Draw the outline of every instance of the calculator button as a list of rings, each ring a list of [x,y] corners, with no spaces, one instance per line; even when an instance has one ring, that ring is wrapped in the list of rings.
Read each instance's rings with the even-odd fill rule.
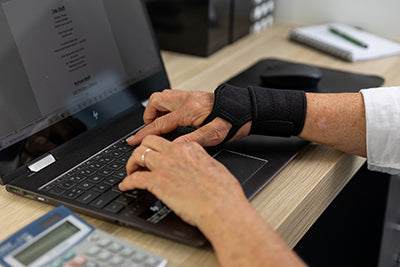
[[[115,252],[113,253],[120,251],[123,247],[123,246],[117,243],[113,242],[110,246],[109,244],[108,250],[111,252]]]
[[[130,257],[134,252],[134,250],[130,248],[126,247],[121,251],[120,255],[124,257]]]
[[[101,261],[106,261],[112,257],[112,255],[110,252],[106,251],[103,251],[99,254],[98,254],[96,258]]]
[[[89,261],[83,266],[86,267],[98,267],[99,266],[96,262],[90,261]]]
[[[118,266],[124,263],[124,259],[120,257],[116,256],[115,256],[108,262],[113,266]]]
[[[62,260],[59,259],[54,261],[48,266],[51,267],[62,267],[64,263]]]
[[[149,267],[155,267],[159,265],[160,261],[156,259],[152,258],[148,258],[143,264],[144,266]]]
[[[138,263],[142,262],[147,259],[147,256],[145,254],[138,252],[137,252],[133,255],[132,259],[133,261]]]
[[[94,246],[90,248],[86,251],[86,253],[85,254],[89,256],[92,256],[93,257],[100,253],[101,249],[99,247],[95,246]]]
[[[107,247],[112,244],[112,241],[110,239],[106,238],[101,238],[97,243],[100,247],[104,248]]]
[[[90,235],[90,240],[94,242],[98,241],[100,239],[100,235],[96,234],[98,233],[94,233]]]
[[[65,261],[68,261],[72,259],[76,256],[75,252],[71,251],[69,251],[65,254],[64,255],[62,259]]]

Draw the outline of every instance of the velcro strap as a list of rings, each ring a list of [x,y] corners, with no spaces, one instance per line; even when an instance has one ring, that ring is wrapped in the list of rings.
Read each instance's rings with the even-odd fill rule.
[[[266,88],[251,86],[248,88],[252,101],[252,126],[250,134],[256,134],[278,136],[297,136],[302,130],[304,125],[306,113],[306,96],[304,91],[296,90],[287,90]]]
[[[223,143],[229,141],[246,122],[252,121],[252,126],[249,134],[280,136],[290,137],[298,135],[302,130],[304,125],[306,113],[306,96],[304,91],[275,89],[251,86],[247,88],[236,87],[228,84],[221,84],[215,91],[215,97],[213,109],[209,116],[205,120],[202,125],[207,124],[217,117],[222,118],[233,125]]]
[[[214,92],[215,96],[213,109],[209,115],[204,121],[201,125],[204,125],[210,122],[217,117],[219,117],[227,121],[232,124],[232,128],[230,130],[228,134],[222,143],[229,141],[244,124],[252,119],[252,106],[250,98],[249,91],[245,88],[236,87],[228,84],[222,84]]]

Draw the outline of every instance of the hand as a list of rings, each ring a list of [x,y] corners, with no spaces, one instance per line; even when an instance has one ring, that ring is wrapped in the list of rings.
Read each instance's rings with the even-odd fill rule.
[[[127,171],[128,175],[119,186],[120,190],[124,191],[136,188],[148,190],[161,200],[179,216],[188,223],[198,227],[206,232],[206,226],[212,224],[208,221],[215,217],[216,213],[221,215],[232,207],[238,207],[240,203],[248,203],[239,183],[222,164],[213,159],[199,144],[193,142],[187,143],[173,143],[157,136],[146,136],[140,146],[135,149],[127,164]],[[143,162],[141,156],[145,153]],[[148,148],[152,150],[145,152]]]
[[[147,136],[134,151],[127,164],[127,171],[128,175],[119,186],[120,190],[124,191],[136,188],[148,190],[162,201],[187,223],[198,227],[208,239],[214,248],[221,266],[305,266],[272,228],[268,225],[247,200],[239,183],[222,164],[213,159],[199,144],[194,142],[182,143],[174,143],[157,136]]]
[[[160,93],[155,93],[151,96],[143,117],[146,126],[135,135],[126,140],[131,145],[138,145],[146,135],[159,135],[170,132],[180,126],[196,126],[198,129],[190,133],[177,138],[173,142],[196,142],[203,146],[213,146],[219,144],[224,140],[232,126],[229,122],[218,117],[206,125],[200,126],[203,122],[212,111],[214,103],[214,94],[200,91],[193,92],[173,90],[165,90]],[[231,140],[234,140],[247,135],[250,132],[251,122],[248,122],[241,128]]]

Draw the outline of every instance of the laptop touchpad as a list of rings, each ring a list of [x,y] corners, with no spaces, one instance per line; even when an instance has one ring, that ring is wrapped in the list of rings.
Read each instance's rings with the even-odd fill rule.
[[[213,157],[220,162],[238,179],[241,184],[243,184],[252,176],[266,164],[269,162],[263,159],[254,157],[249,155],[239,153],[234,151],[226,150],[221,150]]]

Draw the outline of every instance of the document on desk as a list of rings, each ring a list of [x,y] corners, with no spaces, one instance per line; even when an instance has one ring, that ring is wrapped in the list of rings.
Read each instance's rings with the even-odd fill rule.
[[[368,32],[349,25],[338,23],[329,23],[327,24],[317,25],[297,28],[291,31],[289,38],[292,40],[309,46],[341,58],[345,60],[353,62],[400,54],[400,44]]]

